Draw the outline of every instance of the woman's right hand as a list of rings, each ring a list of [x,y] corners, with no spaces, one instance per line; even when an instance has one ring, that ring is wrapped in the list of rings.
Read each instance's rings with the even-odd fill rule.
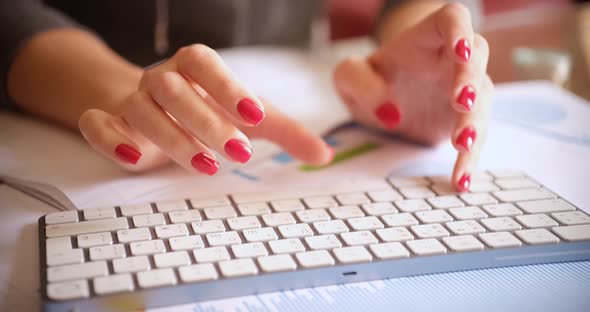
[[[307,163],[322,165],[332,160],[333,152],[320,138],[307,131],[302,125],[262,102],[238,82],[215,51],[204,45],[196,44],[181,49],[169,60],[144,72],[137,89],[118,105],[118,111],[113,114],[97,109],[88,109],[79,120],[80,131],[92,147],[130,171],[143,171],[160,166],[172,160],[190,171],[213,175],[218,171],[219,164],[211,150],[234,162],[245,163],[250,159],[252,152],[249,137],[265,138],[280,145],[293,156]]]

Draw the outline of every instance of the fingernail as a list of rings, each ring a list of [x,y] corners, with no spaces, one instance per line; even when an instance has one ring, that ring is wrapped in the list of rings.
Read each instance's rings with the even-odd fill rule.
[[[460,39],[457,43],[455,47],[455,53],[462,59],[466,62],[468,62],[470,58],[470,54],[471,52],[469,44],[467,40],[465,39]]]
[[[468,85],[464,87],[463,87],[457,99],[457,102],[464,107],[467,111],[471,111],[474,104],[475,99],[476,95],[475,90],[472,86]]]
[[[468,173],[464,173],[460,178],[458,182],[458,187],[459,191],[464,192],[469,191],[471,181],[471,177]]]
[[[245,163],[251,158],[252,152],[251,148],[243,142],[239,140],[235,139],[230,139],[225,143],[224,148],[225,152],[232,158],[238,162]]]
[[[385,127],[390,128],[390,129],[396,127],[400,122],[400,113],[396,106],[390,102],[386,102],[381,105],[375,110],[375,114]]]
[[[240,100],[237,106],[237,109],[241,116],[248,122],[254,125],[258,125],[265,117],[264,111],[254,102],[247,98],[243,98],[245,99]]]
[[[121,160],[132,164],[136,164],[140,158],[142,154],[137,150],[131,146],[126,144],[118,144],[115,149],[115,153]]]
[[[217,172],[219,168],[219,163],[213,158],[207,154],[203,153],[199,153],[192,157],[191,162],[192,166],[199,171],[211,176]]]
[[[468,126],[463,129],[459,135],[456,140],[456,144],[461,147],[466,151],[470,151],[471,148],[474,143],[475,140],[477,135],[475,128],[471,126]]]

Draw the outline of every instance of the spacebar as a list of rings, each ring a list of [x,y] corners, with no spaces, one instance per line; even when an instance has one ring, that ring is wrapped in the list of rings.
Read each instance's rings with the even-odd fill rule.
[[[127,219],[123,217],[112,219],[96,220],[62,224],[50,225],[45,227],[46,237],[51,238],[51,237],[68,236],[90,233],[104,232],[128,229],[128,224]]]

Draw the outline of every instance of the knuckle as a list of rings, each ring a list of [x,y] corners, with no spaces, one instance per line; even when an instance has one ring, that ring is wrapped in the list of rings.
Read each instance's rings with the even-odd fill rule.
[[[360,60],[356,58],[352,57],[348,57],[342,61],[338,64],[333,72],[333,80],[337,87],[346,80],[346,78],[353,68],[359,64]]]
[[[216,56],[218,54],[214,50],[207,46],[203,44],[194,44],[181,48],[178,52],[179,58],[184,62],[202,62]]]
[[[209,117],[210,118],[202,118],[199,122],[199,136],[201,136],[205,138],[209,138],[216,137],[217,134],[221,133],[221,131],[218,131],[218,126],[222,123],[217,118],[213,118]]]
[[[137,91],[128,96],[125,101],[121,104],[120,109],[122,115],[125,116],[133,116],[134,110],[135,112],[136,107],[141,107],[146,100],[148,95],[143,92],[139,91]]]
[[[470,16],[470,14],[469,10],[464,4],[456,2],[452,2],[447,4],[443,7],[441,12],[445,13],[443,14],[448,14],[452,16]]]
[[[165,99],[173,99],[179,97],[182,91],[183,83],[183,78],[178,74],[174,72],[162,72],[151,76],[149,80],[148,85],[152,92],[157,96],[163,97]]]

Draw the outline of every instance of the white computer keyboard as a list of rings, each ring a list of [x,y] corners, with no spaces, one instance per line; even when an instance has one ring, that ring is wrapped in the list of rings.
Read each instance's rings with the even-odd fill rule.
[[[501,170],[474,175],[470,193],[455,193],[446,177],[412,177],[388,179],[390,187],[352,192],[308,196],[251,194],[247,196],[226,196],[52,213],[39,219],[42,291],[45,311],[80,311],[131,310],[288,289],[441,272],[515,265],[590,259],[590,216],[520,172],[512,170]]]

